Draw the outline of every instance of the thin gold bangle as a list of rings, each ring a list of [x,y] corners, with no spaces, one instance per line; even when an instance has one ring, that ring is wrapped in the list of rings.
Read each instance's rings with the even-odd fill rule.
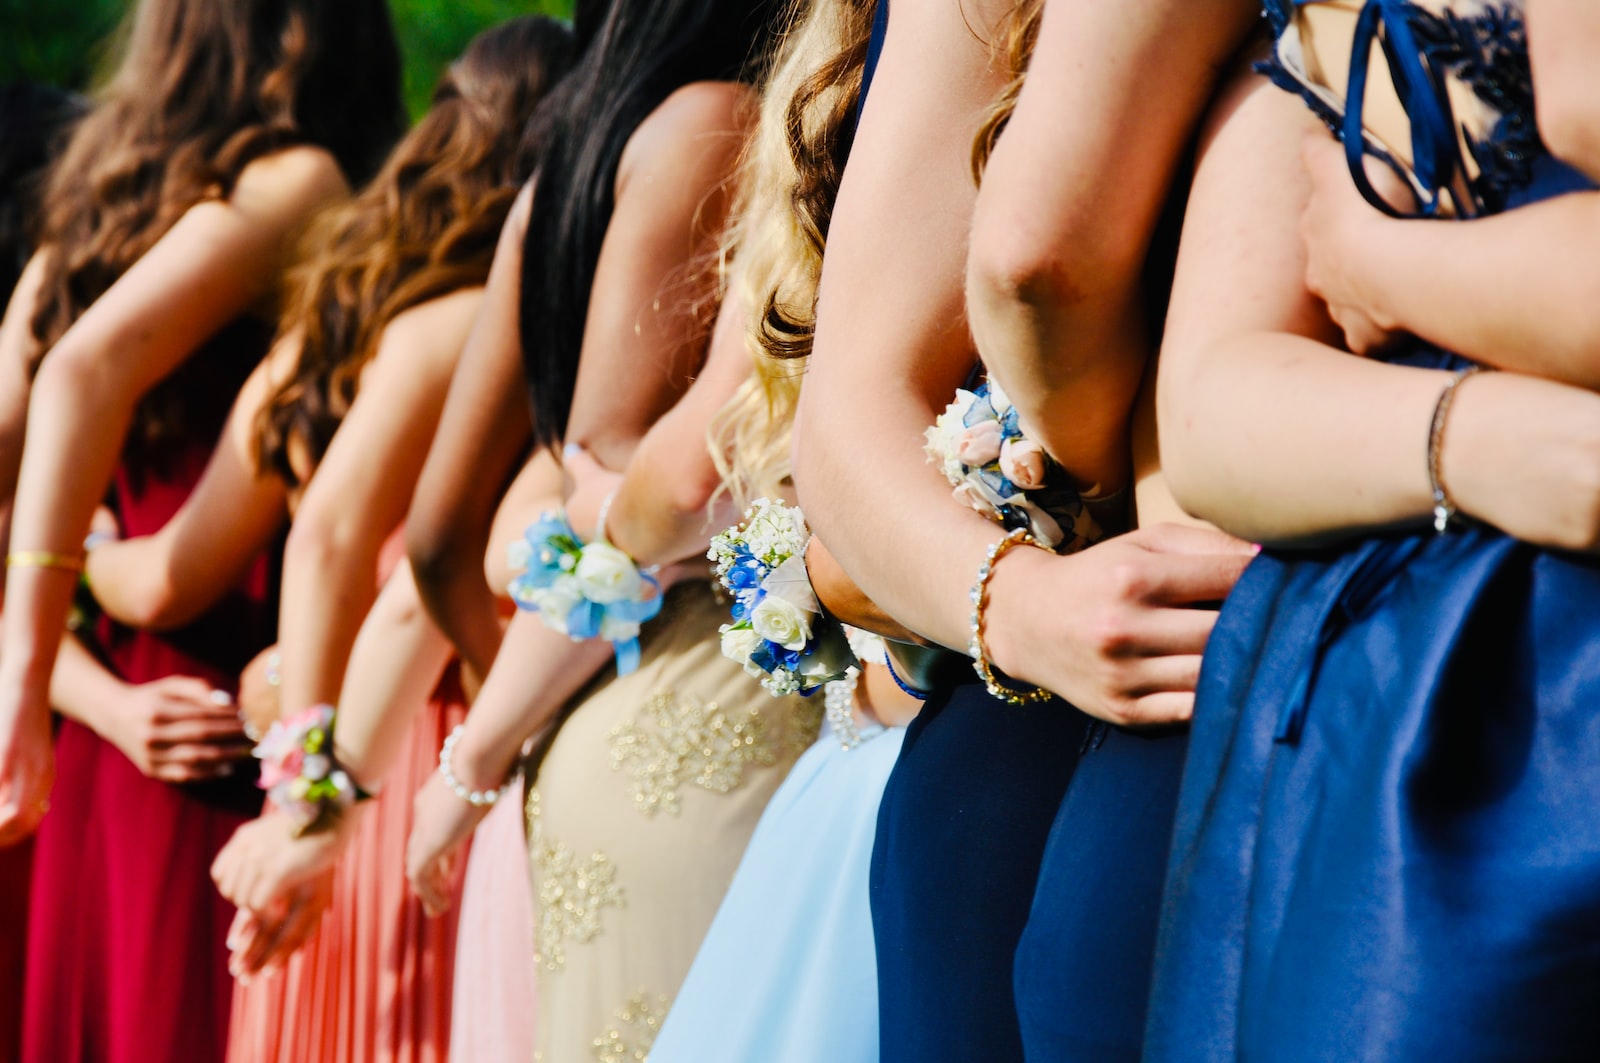
[[[6,568],[42,568],[57,569],[80,574],[84,567],[84,559],[82,555],[69,555],[43,550],[21,550],[8,553],[6,559]]]
[[[1053,697],[1052,693],[1041,688],[1018,689],[1002,684],[993,672],[983,640],[983,630],[988,597],[988,585],[998,560],[1015,547],[1022,545],[1040,546],[1038,540],[1025,528],[1017,528],[990,546],[970,593],[972,608],[970,616],[971,637],[968,649],[974,663],[974,670],[983,682],[990,695],[1009,704],[1019,706],[1044,701]]]

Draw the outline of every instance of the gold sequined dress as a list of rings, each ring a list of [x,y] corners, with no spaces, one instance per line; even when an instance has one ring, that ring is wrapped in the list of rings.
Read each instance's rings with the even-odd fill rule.
[[[644,630],[642,665],[620,679],[609,671],[578,697],[538,765],[526,804],[530,860],[536,900],[536,946],[539,962],[538,1053],[543,1063],[634,1063],[642,1062],[714,916],[763,809],[795,760],[818,734],[822,699],[773,698],[720,651],[718,629],[728,615],[703,581],[673,589],[662,614]]]

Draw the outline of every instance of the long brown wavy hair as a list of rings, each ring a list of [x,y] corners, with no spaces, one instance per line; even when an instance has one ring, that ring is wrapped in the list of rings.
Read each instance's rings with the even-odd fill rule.
[[[44,199],[40,246],[49,248],[40,297],[30,323],[42,357],[81,314],[159,240],[186,211],[203,200],[226,198],[247,163],[293,144],[313,144],[330,151],[351,180],[366,180],[404,127],[398,50],[385,0],[141,0],[120,29],[114,70],[51,173]],[[159,386],[141,407],[136,426],[147,437],[179,432],[186,421],[182,391]]]
[[[573,34],[563,23],[541,16],[520,17],[480,34],[441,78],[428,113],[396,148],[375,180],[354,199],[322,213],[307,234],[308,256],[292,272],[280,336],[297,332],[301,346],[294,374],[280,385],[257,420],[257,462],[294,484],[298,480],[288,455],[292,441],[314,462],[320,461],[334,432],[354,401],[361,372],[373,356],[384,329],[396,315],[425,301],[485,282],[500,230],[519,187],[534,167],[520,134],[549,88],[566,73],[573,56]]]

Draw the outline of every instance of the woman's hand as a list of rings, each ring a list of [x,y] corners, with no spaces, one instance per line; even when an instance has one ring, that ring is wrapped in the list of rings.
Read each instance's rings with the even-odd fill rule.
[[[55,772],[50,716],[47,693],[5,676],[0,670],[0,847],[18,843],[33,833],[49,808],[49,799]]]
[[[241,909],[229,934],[230,970],[236,977],[247,978],[291,955],[311,935],[330,901],[334,866],[357,810],[348,810],[332,828],[298,835],[290,818],[270,806],[261,817],[240,827],[215,859],[210,872],[222,895]]]
[[[277,646],[273,645],[257,654],[241,672],[239,680],[238,709],[240,716],[259,734],[264,734],[281,716],[278,669],[281,659]]]
[[[584,447],[570,443],[563,451],[562,464],[569,483],[566,507],[569,523],[585,542],[603,539],[610,541],[605,529],[598,526],[604,501],[615,492],[623,480],[623,474],[603,467]]]
[[[434,773],[417,793],[414,803],[413,821],[406,852],[406,873],[413,891],[420,898],[428,915],[437,916],[447,911],[452,904],[459,870],[455,857],[463,844],[487,814],[489,808],[473,806],[456,795],[440,774]]]
[[[96,731],[120,750],[146,776],[168,783],[190,783],[227,776],[238,770],[239,762],[249,757],[251,748],[232,697],[199,679],[185,676],[171,676],[138,685],[128,685],[126,698],[94,721]]]
[[[1060,556],[1034,549],[1014,549],[994,567],[985,619],[985,640],[991,662],[1019,681],[1051,690],[1088,714],[1121,726],[1155,726],[1181,723],[1191,719],[1202,653],[1218,614],[1212,605],[1223,600],[1256,552],[1255,547],[1212,529],[1160,524],[1122,535],[1072,555]]]
[[[1354,186],[1342,146],[1321,133],[1306,136],[1301,153],[1311,181],[1311,194],[1302,215],[1300,229],[1307,253],[1306,286],[1326,302],[1330,316],[1343,331],[1346,344],[1352,352],[1364,355],[1387,344],[1396,332],[1396,326],[1383,315],[1378,298],[1366,285],[1371,273],[1361,257],[1382,246],[1384,225],[1394,223],[1369,205]],[[1375,189],[1389,202],[1405,202],[1410,196],[1398,177],[1382,164],[1372,163],[1366,169]]]

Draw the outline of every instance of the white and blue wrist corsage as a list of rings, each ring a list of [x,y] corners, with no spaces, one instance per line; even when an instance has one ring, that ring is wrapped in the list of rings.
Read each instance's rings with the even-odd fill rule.
[[[843,678],[856,661],[841,624],[824,614],[805,569],[804,549],[811,536],[800,510],[778,501],[758,498],[746,512],[744,522],[713,537],[708,554],[720,582],[733,598],[733,623],[720,627],[722,654],[738,662],[773,695],[812,694],[829,682]]]
[[[973,390],[958,389],[956,398],[926,432],[925,452],[954,488],[953,495],[961,502],[1010,530],[1025,529],[1045,547],[1062,552],[1072,552],[1098,540],[1102,534],[1079,492],[1066,482],[1066,475],[1037,442],[1027,437],[1021,429],[1018,412],[997,382],[986,381]]]
[[[509,583],[508,592],[518,607],[538,613],[547,625],[577,641],[599,637],[614,644],[618,675],[625,675],[637,669],[640,659],[639,631],[643,623],[658,615],[662,605],[661,587],[650,572],[642,569],[623,551],[605,541],[581,542],[562,511],[543,514],[510,549],[510,567],[523,570]]]

